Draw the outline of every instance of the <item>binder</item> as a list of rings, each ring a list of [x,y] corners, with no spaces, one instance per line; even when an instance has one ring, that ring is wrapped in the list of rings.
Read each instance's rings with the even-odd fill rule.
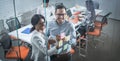
[[[31,28],[27,28],[20,33],[29,34],[30,34],[30,32]]]

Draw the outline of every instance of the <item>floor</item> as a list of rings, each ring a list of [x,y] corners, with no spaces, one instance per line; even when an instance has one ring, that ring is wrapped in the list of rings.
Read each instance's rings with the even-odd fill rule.
[[[120,55],[120,35],[119,30],[120,32],[120,26],[119,28],[120,24],[120,21],[112,20],[111,19],[107,22],[109,22],[108,25],[106,25],[103,29],[102,33],[104,33],[99,37],[94,38],[97,40],[96,42],[95,40],[96,47],[94,44],[92,40],[93,39],[89,39],[88,44],[87,54],[86,57],[83,57],[79,55],[78,50],[76,47],[76,52],[73,56],[73,61],[120,61],[120,57],[119,59]],[[1,46],[0,48],[0,61],[17,61],[15,60],[11,60],[5,59],[3,55],[4,55],[2,48]],[[100,41],[102,40],[103,42],[104,40],[104,43]],[[97,39],[101,39],[99,41]],[[100,38],[102,37],[102,39]]]
[[[94,38],[97,39],[101,39],[102,36],[102,40],[97,41],[95,40],[96,46],[95,48],[95,45],[91,45],[93,46],[90,45],[94,42],[93,41],[89,39],[87,52],[87,56],[85,57],[80,56],[77,51],[73,56],[73,61],[120,61],[120,57],[119,59],[120,55],[120,35],[119,30],[120,32],[120,26],[119,28],[120,24],[120,21],[111,20],[107,21],[110,23],[104,27],[102,33],[102,35],[98,38],[99,37]],[[104,43],[102,42],[100,41],[104,41]]]

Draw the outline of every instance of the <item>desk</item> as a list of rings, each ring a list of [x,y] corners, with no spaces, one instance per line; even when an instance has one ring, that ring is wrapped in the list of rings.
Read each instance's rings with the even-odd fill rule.
[[[81,6],[77,7],[78,8],[74,7],[70,8],[72,14],[75,14],[73,13],[80,11],[78,12],[83,12],[87,11],[86,7],[82,6]],[[102,12],[102,10],[96,9],[95,10],[96,15],[97,15]]]
[[[21,39],[23,41],[31,44],[30,38],[31,40],[32,33],[28,34],[25,34],[21,32],[27,28],[31,28],[33,26],[30,24],[28,25],[23,27],[17,30],[10,32],[9,35],[15,38]],[[18,34],[17,35],[17,33],[18,33]]]
[[[82,14],[83,12],[86,13],[87,11],[86,7],[82,6],[78,6],[80,7],[74,7],[70,8],[70,10],[72,14],[75,18],[71,20],[70,21],[76,26],[81,23],[85,21],[79,21],[79,14],[83,15]],[[96,16],[102,12],[102,10],[96,9],[95,10],[95,14]],[[84,16],[85,16],[85,15],[84,14]],[[83,19],[84,19],[84,18],[83,17]]]

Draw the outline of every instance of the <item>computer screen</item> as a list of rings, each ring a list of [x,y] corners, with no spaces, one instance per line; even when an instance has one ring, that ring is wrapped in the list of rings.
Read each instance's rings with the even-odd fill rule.
[[[70,18],[72,15],[72,13],[70,9],[67,10],[67,14]]]

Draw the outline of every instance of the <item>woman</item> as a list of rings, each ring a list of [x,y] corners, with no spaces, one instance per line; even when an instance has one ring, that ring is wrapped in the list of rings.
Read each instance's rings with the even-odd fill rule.
[[[49,61],[49,56],[55,53],[55,51],[56,53],[58,48],[59,48],[57,44],[55,47],[54,47],[48,50],[47,49],[46,45],[47,45],[48,38],[46,37],[44,33],[45,27],[45,19],[42,15],[36,14],[32,17],[31,22],[31,23],[33,26],[31,30],[32,34],[33,32],[31,40],[32,44],[32,53],[31,58],[35,61],[47,61],[47,57]],[[48,55],[47,53],[48,51]]]

